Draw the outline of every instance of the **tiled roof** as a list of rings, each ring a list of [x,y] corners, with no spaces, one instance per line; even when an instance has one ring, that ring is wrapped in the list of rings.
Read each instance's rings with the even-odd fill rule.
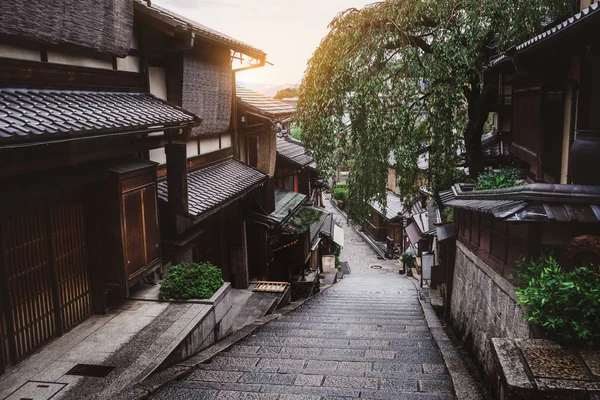
[[[311,224],[310,229],[310,235],[311,245],[315,245],[316,242],[321,233],[330,223],[328,222],[332,216],[331,212],[325,210],[325,209],[314,207],[312,208],[321,212],[320,219]]]
[[[490,157],[509,156],[509,149],[510,145],[508,141],[502,138],[502,134],[490,132],[483,135],[481,139],[482,151],[485,157]],[[503,146],[500,146],[502,142]]]
[[[298,165],[301,167],[310,166],[314,161],[313,157],[307,152],[300,142],[286,135],[287,136],[281,137],[277,136],[277,154],[283,157],[289,161]]]
[[[572,31],[574,27],[589,24],[598,23],[595,19],[600,18],[600,3],[595,3],[559,24],[553,27],[517,46],[513,49],[518,53],[529,50],[535,46],[537,46],[550,39],[557,38],[567,33]],[[490,62],[490,66],[495,66],[505,62],[510,58],[505,55],[501,55]]]
[[[268,176],[257,170],[235,160],[228,160],[199,169],[188,173],[188,212],[190,216],[197,217],[229,201],[242,196],[257,185],[267,180]],[[158,197],[164,201],[168,201],[168,193],[167,180],[158,183]]]
[[[543,184],[537,183],[512,188],[474,191],[474,185],[464,184],[457,184],[452,189],[452,196],[444,195],[444,205],[493,215],[494,217],[508,221],[547,221],[570,222],[583,222],[600,223],[600,186],[563,185],[559,184]]]
[[[404,215],[404,209],[402,199],[397,195],[388,189],[386,192],[387,204],[385,214],[382,205],[375,201],[371,202],[371,207],[377,212],[383,216],[388,220],[391,220],[397,217],[400,217]]]
[[[198,125],[201,120],[196,116],[149,94],[135,93],[22,89],[0,89],[0,145],[31,141],[50,140],[115,133],[142,131],[153,127],[189,125]]]
[[[267,53],[252,46],[217,31],[199,23],[189,19],[169,10],[153,4],[150,7],[145,0],[136,0],[136,10],[152,15],[160,20],[180,29],[190,30],[200,37],[217,42],[228,47],[233,50],[242,52],[245,54],[259,58],[265,58]]]
[[[281,118],[286,118],[292,115],[296,110],[294,106],[288,104],[264,95],[241,86],[236,86],[236,95],[239,103],[251,111],[265,117],[274,119]]]
[[[303,194],[276,188],[274,191],[275,201],[275,210],[269,216],[280,222],[284,220],[292,213],[303,203],[307,196]]]

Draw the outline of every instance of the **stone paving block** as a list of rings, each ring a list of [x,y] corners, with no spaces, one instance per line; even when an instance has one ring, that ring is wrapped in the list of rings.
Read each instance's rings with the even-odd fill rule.
[[[243,375],[239,381],[241,383],[262,384],[262,383],[278,385],[290,385],[294,382],[295,376],[291,374],[278,373],[254,372],[250,372]]]
[[[167,387],[158,392],[158,394],[153,397],[153,400],[187,400],[191,399],[198,400],[211,400],[215,398],[217,391],[213,390],[205,389],[197,389],[175,388],[171,388]]]
[[[421,364],[399,363],[383,363],[373,362],[373,371],[383,371],[412,373],[416,373],[421,372],[422,367]]]
[[[323,386],[328,387],[353,388],[363,388],[378,389],[378,378],[351,377],[335,376],[325,376]]]
[[[339,362],[337,361],[315,360],[308,360],[308,361],[305,368],[308,370],[333,370],[337,369]]]
[[[224,382],[237,382],[241,378],[244,373],[243,372],[227,371],[205,370],[196,370],[185,379],[187,380],[209,381]]]
[[[443,374],[447,372],[445,365],[446,364],[423,364],[423,373],[428,374]]]
[[[260,346],[260,347],[257,352],[257,354],[261,355],[264,354],[278,354],[281,352],[282,348],[283,347],[264,346]]]
[[[280,359],[262,358],[258,364],[259,367],[274,367],[278,368],[282,367],[295,368],[304,368],[305,360],[289,359]]]
[[[410,391],[414,392],[418,391],[418,381],[413,379],[383,379],[382,377],[380,384],[380,390],[394,390],[401,391],[405,392]]]
[[[220,391],[217,396],[215,400],[278,400],[278,394],[252,393],[234,391]],[[188,399],[194,399],[192,396]]]
[[[302,374],[298,374],[294,382],[294,385],[303,386],[321,386],[321,385],[323,381],[324,377],[323,375],[314,375]]]
[[[347,349],[336,349],[326,348],[328,349],[323,349],[321,355],[327,357],[331,356],[332,357],[352,357],[363,358],[365,355],[365,350]]]
[[[372,369],[372,363],[368,362],[340,362],[338,366],[338,370],[367,371],[373,370]]]
[[[247,366],[256,366],[260,359],[258,358],[234,357],[230,357],[219,355],[211,361],[211,364],[216,365],[226,365]]]
[[[261,346],[235,345],[228,350],[228,353],[236,354],[237,353],[255,353],[259,350]]]
[[[439,380],[420,380],[419,383],[419,391],[423,392],[452,393],[453,389],[452,382],[449,380],[437,381]]]
[[[387,350],[366,350],[365,354],[365,358],[370,359],[393,359],[397,356],[395,351]]]
[[[310,357],[317,356],[321,354],[323,350],[322,348],[313,348],[291,347],[284,347],[281,351],[281,355],[285,355],[306,357]]]

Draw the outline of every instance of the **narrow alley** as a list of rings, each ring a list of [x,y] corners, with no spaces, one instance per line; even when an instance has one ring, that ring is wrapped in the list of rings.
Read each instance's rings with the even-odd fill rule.
[[[183,380],[171,382],[155,395],[154,399],[253,399],[306,400],[363,398],[392,399],[453,399],[452,381],[446,369],[442,356],[430,334],[414,283],[398,272],[398,264],[378,259],[373,251],[351,227],[345,224],[345,218],[328,205],[345,230],[346,240],[341,259],[350,263],[351,273],[337,284],[307,302],[297,310],[270,322],[243,341],[212,359],[210,363],[202,364]]]

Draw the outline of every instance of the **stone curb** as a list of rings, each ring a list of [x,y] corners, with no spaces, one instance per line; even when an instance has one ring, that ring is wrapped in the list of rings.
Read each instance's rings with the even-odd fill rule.
[[[441,323],[430,302],[421,298],[419,285],[415,279],[411,277],[411,281],[419,293],[419,300],[428,326],[433,338],[441,353],[452,380],[454,393],[456,399],[465,400],[485,400],[475,380],[469,372],[464,363],[460,355],[446,333]]]
[[[293,311],[300,307],[306,302],[324,291],[322,291],[317,294],[309,298],[298,301],[280,309],[277,313],[267,315],[244,327],[238,331],[228,336],[211,346],[201,351],[194,356],[186,360],[150,376],[142,382],[121,392],[112,399],[115,400],[143,400],[148,399],[160,389],[172,380],[176,380],[187,375],[195,369],[199,365],[211,359],[221,352],[226,350],[250,335],[260,327],[267,323]]]

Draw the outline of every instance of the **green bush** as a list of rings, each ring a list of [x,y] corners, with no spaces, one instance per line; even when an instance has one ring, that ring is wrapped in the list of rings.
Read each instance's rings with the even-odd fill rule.
[[[494,172],[487,172],[482,175],[479,179],[476,186],[475,190],[479,190],[496,189],[518,186],[522,185],[522,183],[518,182],[519,176],[519,171],[514,168],[502,168],[501,170]]]
[[[575,268],[571,271],[567,271],[560,266],[552,256],[543,254],[540,258],[528,261],[522,260],[519,264],[519,271],[514,278],[519,286],[516,291],[520,305],[525,311],[525,320],[540,327],[551,337],[560,340],[577,341],[600,340],[600,277],[593,268],[579,267]]]
[[[339,187],[333,189],[332,197],[337,200],[345,202],[347,202],[348,198],[348,189],[346,188],[339,188]]]
[[[175,299],[179,300],[196,299],[206,299],[211,297],[224,283],[220,269],[208,262],[199,264],[189,264],[183,262],[179,264],[171,267],[165,275],[160,288],[160,300]]]
[[[348,184],[347,185],[347,181],[342,181],[340,182],[336,182],[335,184],[335,188],[347,188]]]
[[[410,268],[414,268],[416,265],[416,258],[414,254],[407,252],[406,252],[402,254],[401,259],[402,263],[407,267]]]

